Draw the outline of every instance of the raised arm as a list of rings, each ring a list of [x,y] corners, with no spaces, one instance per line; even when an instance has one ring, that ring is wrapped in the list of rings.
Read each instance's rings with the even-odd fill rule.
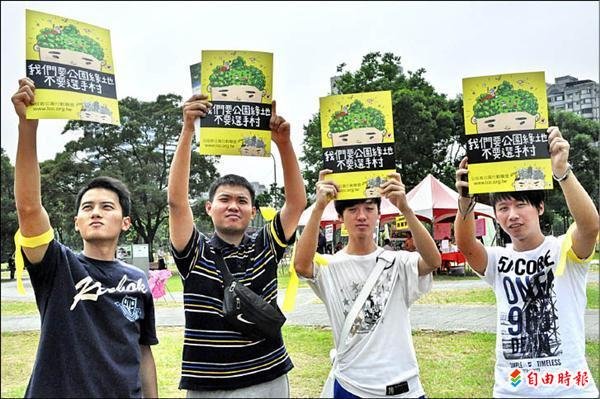
[[[588,257],[593,251],[600,227],[600,224],[598,212],[592,200],[580,183],[568,163],[570,144],[565,140],[557,127],[550,127],[547,132],[553,173],[562,189],[569,210],[576,223],[576,227],[572,234],[572,248],[574,252],[579,258],[584,259]]]
[[[194,134],[194,122],[196,118],[205,116],[212,104],[208,103],[207,96],[198,94],[193,96],[183,104],[183,125],[181,134],[172,161],[169,174],[168,191],[169,219],[169,229],[170,239],[175,249],[179,251],[184,249],[191,236],[193,229],[193,215],[189,200],[189,184],[192,142]]]
[[[471,196],[463,196],[461,193],[458,200],[458,210],[456,214],[454,226],[457,247],[462,252],[470,266],[481,275],[485,273],[487,262],[487,253],[484,246],[476,239],[475,230],[475,225],[473,209],[475,199]],[[468,191],[468,182],[461,179],[468,174],[468,160],[465,156],[461,161],[456,172],[456,181],[455,185],[458,192],[463,193],[463,188]]]
[[[390,173],[386,181],[381,186],[381,194],[394,203],[404,216],[411,231],[416,248],[420,255],[418,263],[419,275],[425,275],[430,273],[437,269],[441,264],[441,257],[433,239],[427,230],[417,218],[413,211],[408,204],[405,187],[402,181],[399,173]]]
[[[27,120],[26,115],[26,107],[34,103],[34,97],[35,87],[33,81],[28,78],[19,79],[19,89],[11,98],[16,112],[19,118],[19,133],[15,167],[14,194],[19,226],[21,233],[24,237],[34,237],[44,233],[51,229],[50,221],[47,212],[42,206],[40,172],[37,155],[37,134],[38,120]],[[31,263],[35,264],[41,262],[48,247],[48,243],[34,248],[27,248],[23,247],[23,251]]]
[[[276,114],[276,102],[272,101],[272,114],[270,122],[271,136],[278,148],[281,159],[284,178],[284,184],[285,202],[280,213],[282,226],[287,240],[289,239],[296,229],[301,215],[305,208],[307,203],[305,187],[299,168],[297,158],[290,137],[290,124],[282,117]]]
[[[317,248],[320,222],[323,213],[330,200],[337,197],[338,187],[333,181],[325,180],[326,175],[333,171],[326,169],[319,172],[319,180],[316,185],[316,202],[308,222],[305,227],[297,242],[294,259],[294,264],[296,272],[303,277],[309,278],[313,278],[313,258]]]

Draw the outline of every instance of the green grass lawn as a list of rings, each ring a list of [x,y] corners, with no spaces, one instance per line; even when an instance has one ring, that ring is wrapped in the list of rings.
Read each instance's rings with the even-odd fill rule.
[[[588,283],[586,288],[587,300],[587,308],[598,309],[600,306],[600,288],[599,290],[600,284],[597,282],[593,283]]]
[[[491,288],[478,288],[474,289],[448,290],[433,290],[418,300],[417,303],[422,304],[458,304],[481,305],[495,305],[496,303],[494,292]],[[587,303],[587,308],[592,309],[599,309],[600,295],[599,282],[589,282],[586,287]]]
[[[290,274],[288,270],[287,269],[281,273],[281,270],[278,274],[278,288],[281,289],[287,289],[289,282],[290,278]],[[307,281],[299,279],[299,284],[298,286],[302,288],[308,287]]]
[[[416,303],[423,304],[433,304],[456,305],[462,304],[467,305],[494,305],[496,304],[494,292],[491,288],[477,288],[475,289],[445,290],[433,290],[428,293],[419,299]]]
[[[487,333],[445,332],[420,331],[413,333],[414,344],[421,372],[421,379],[428,397],[490,397],[492,393],[493,379],[495,335]],[[318,397],[330,367],[328,354],[333,342],[330,329],[293,326],[284,326],[283,331],[284,339],[295,367],[290,373],[291,397]],[[1,397],[23,397],[33,363],[39,337],[39,332],[23,332],[19,333],[2,333],[1,364]],[[183,331],[183,327],[159,327],[157,332],[161,344],[152,347],[157,369],[160,397],[185,397],[185,392],[177,389],[179,381]],[[599,381],[599,342],[586,342],[586,353],[595,381]]]
[[[170,292],[182,292],[183,290],[183,285],[178,271],[172,271],[173,273],[171,277],[167,280],[167,282],[166,286]]]

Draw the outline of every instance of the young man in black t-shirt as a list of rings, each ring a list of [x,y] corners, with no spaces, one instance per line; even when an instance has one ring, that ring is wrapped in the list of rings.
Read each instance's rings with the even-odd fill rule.
[[[15,200],[19,224],[17,239],[23,248],[17,248],[17,271],[22,267],[21,254],[30,277],[41,317],[40,343],[25,397],[157,397],[156,369],[150,345],[158,344],[155,331],[153,302],[145,274],[139,269],[115,259],[116,248],[120,233],[130,228],[130,194],[123,183],[110,177],[96,177],[80,190],[76,203],[75,228],[83,238],[83,252],[78,254],[54,239],[48,214],[42,205],[40,174],[36,150],[37,120],[26,119],[26,108],[34,103],[35,86],[29,78],[19,80],[19,90],[11,98],[19,120],[19,137],[15,168]]]

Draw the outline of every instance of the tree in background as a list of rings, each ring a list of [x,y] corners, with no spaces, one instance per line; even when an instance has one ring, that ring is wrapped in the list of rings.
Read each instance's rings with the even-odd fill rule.
[[[400,57],[387,53],[373,52],[364,56],[360,68],[354,72],[343,72],[345,64],[340,64],[337,71],[341,74],[335,82],[340,94],[346,94],[376,91],[391,90],[394,126],[396,163],[409,190],[421,181],[429,172],[448,185],[454,185],[454,164],[459,154],[448,157],[448,147],[457,141],[458,134],[464,130],[461,99],[449,101],[444,94],[440,94],[424,79],[425,70],[421,68],[405,76],[400,67]],[[305,128],[305,135],[303,146],[304,155],[300,158],[305,166],[303,176],[307,183],[307,193],[313,193],[318,175],[318,171],[322,168],[320,118],[316,113]]]
[[[67,151],[63,151],[55,156],[55,160],[47,160],[40,163],[41,187],[43,205],[47,209],[51,224],[59,240],[70,247],[76,249],[82,249],[81,237],[74,227],[74,217],[77,213],[76,202],[76,197],[79,190],[85,183],[93,177],[94,168],[92,164],[77,161],[75,155]]]
[[[0,241],[1,248],[0,253],[0,262],[7,262],[14,250],[14,244],[13,237],[18,228],[18,224],[14,198],[14,169],[4,149],[0,147],[0,158],[1,164],[0,175],[1,179],[0,186],[1,215],[2,223],[0,223],[1,240]]]
[[[589,194],[595,204],[598,204],[600,185],[598,179],[598,171],[600,148],[599,149],[600,122],[586,119],[572,112],[551,112],[549,118],[550,126],[558,126],[564,138],[570,142],[569,162],[573,167],[578,179]],[[557,234],[564,233],[572,222],[560,185],[554,181],[554,189],[546,193],[546,209],[552,209],[552,212],[545,212],[541,220],[545,233],[553,232]]]
[[[118,126],[81,121],[69,121],[63,131],[82,130],[84,134],[81,138],[66,144],[64,157],[59,160],[65,167],[70,161],[75,163],[74,170],[84,170],[80,177],[108,175],[121,179],[130,189],[132,197],[132,230],[126,237],[134,242],[141,242],[149,244],[149,258],[153,261],[153,245],[158,228],[168,219],[166,189],[170,164],[181,130],[181,97],[173,94],[158,95],[156,101],[144,102],[131,97],[125,98],[119,102],[122,125]],[[194,149],[191,157],[190,198],[194,207],[199,205],[201,195],[218,176],[214,163],[217,158],[202,156]]]
[[[285,201],[284,188],[279,186],[275,183],[271,183],[269,190],[257,195],[255,201],[259,207],[272,207],[280,211]]]

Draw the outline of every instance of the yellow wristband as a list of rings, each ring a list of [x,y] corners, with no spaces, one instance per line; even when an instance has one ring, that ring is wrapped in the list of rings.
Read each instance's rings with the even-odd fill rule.
[[[21,247],[34,248],[50,243],[54,238],[54,231],[51,229],[40,235],[33,237],[23,237],[19,228],[14,236],[15,250],[15,263],[17,283],[17,289],[20,294],[25,295],[25,290],[23,284],[22,278],[24,266],[24,261],[21,250]]]

